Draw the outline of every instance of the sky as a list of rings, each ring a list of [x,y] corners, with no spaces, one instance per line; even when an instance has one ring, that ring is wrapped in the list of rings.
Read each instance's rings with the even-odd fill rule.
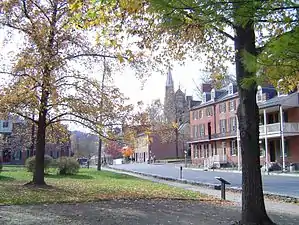
[[[152,100],[160,99],[163,104],[163,100],[164,102],[165,86],[167,73],[163,74],[158,72],[154,72],[148,77],[143,86],[141,81],[137,79],[132,69],[127,68],[120,72],[114,75],[114,82],[116,86],[120,88],[124,95],[130,99],[128,103],[135,104],[139,101],[143,101],[144,105],[150,104]],[[199,61],[193,61],[187,59],[183,65],[173,62],[172,65],[172,74],[174,82],[175,90],[179,88],[188,95],[192,95],[196,99],[198,99],[196,92],[196,86],[200,86],[201,82],[201,79],[204,75],[205,65]],[[5,55],[10,54],[8,53],[14,54],[14,51],[17,51],[20,43],[20,37],[18,34],[12,36],[9,44],[4,43],[4,32],[0,32],[0,49],[4,58],[1,58],[2,62],[5,62]],[[88,131],[82,127],[75,124],[69,124],[69,129],[75,130]],[[0,77],[5,80],[5,75],[1,74]],[[95,78],[97,76],[94,74]]]

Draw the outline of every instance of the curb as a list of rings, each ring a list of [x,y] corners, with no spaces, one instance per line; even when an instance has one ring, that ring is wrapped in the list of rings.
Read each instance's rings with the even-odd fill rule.
[[[205,171],[216,172],[233,173],[242,173],[242,171],[234,170],[224,170],[214,169],[216,170],[210,169],[202,169],[198,168],[182,167],[185,169],[196,171]],[[262,171],[261,174],[265,176],[278,176],[295,177],[299,177],[299,173],[297,174],[281,173],[277,173],[269,172],[269,173]],[[174,166],[178,168],[180,167],[176,166]]]
[[[187,180],[168,177],[164,177],[159,175],[152,174],[129,170],[119,169],[111,167],[106,167],[108,168],[117,171],[126,172],[136,174],[138,175],[150,177],[162,180],[171,181],[179,183],[187,184],[204,187],[213,189],[216,187],[214,186],[218,186],[221,184],[216,184],[201,182]],[[268,192],[264,192],[264,196],[268,198],[269,199],[277,200],[289,203],[299,203],[299,198],[297,197],[290,196],[279,194]],[[226,187],[226,190],[233,192],[240,193],[242,193],[242,189],[238,187]]]

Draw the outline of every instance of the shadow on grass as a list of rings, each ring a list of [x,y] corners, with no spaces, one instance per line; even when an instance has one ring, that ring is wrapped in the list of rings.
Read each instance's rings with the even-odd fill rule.
[[[68,179],[94,179],[94,177],[89,175],[82,174],[68,175],[51,174],[45,174],[46,179],[47,178],[60,179],[70,178]]]
[[[15,179],[16,178],[5,176],[0,175],[0,181],[14,181]]]

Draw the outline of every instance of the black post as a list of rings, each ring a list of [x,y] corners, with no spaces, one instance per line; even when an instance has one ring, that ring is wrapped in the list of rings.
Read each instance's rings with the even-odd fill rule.
[[[182,166],[180,166],[180,179],[182,179]]]
[[[225,193],[226,195],[225,190],[225,182],[221,182],[221,197],[224,201],[226,198]]]

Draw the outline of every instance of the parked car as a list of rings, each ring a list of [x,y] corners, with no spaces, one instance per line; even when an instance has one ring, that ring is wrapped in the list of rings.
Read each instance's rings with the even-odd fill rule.
[[[81,157],[83,158],[78,158],[77,160],[81,167],[88,167],[88,158]]]

